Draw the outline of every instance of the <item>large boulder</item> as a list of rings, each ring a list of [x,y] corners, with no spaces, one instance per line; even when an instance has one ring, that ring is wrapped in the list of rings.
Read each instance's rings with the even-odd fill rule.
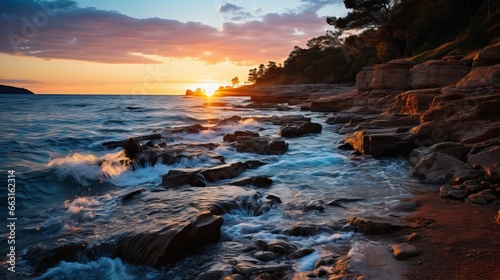
[[[417,65],[411,69],[412,75],[412,87],[415,89],[439,87],[453,85],[470,72],[471,68],[469,61],[458,61],[430,60]]]
[[[412,116],[418,116],[428,110],[434,98],[440,94],[441,92],[440,88],[435,88],[431,89],[420,89],[407,91],[399,94],[395,97],[392,102],[393,104],[389,111],[389,112],[394,113],[400,113]]]
[[[417,176],[424,177],[428,182],[437,183],[441,183],[456,178],[465,178],[470,179],[478,177],[478,173],[474,170],[466,163],[444,153],[436,152],[422,158],[416,165],[413,173]]]
[[[284,154],[288,149],[288,145],[283,139],[279,138],[259,137],[245,136],[237,137],[236,148],[238,152],[247,152],[260,154],[271,155]]]
[[[486,177],[494,181],[500,181],[500,146],[492,146],[481,151],[469,157],[468,161],[469,165],[476,169],[481,168],[485,171]]]
[[[365,67],[360,70],[356,76],[356,88],[363,91],[366,90],[370,90],[371,88],[371,82],[373,77],[374,69],[373,67]]]
[[[354,149],[363,154],[368,154],[375,157],[386,156],[407,155],[416,147],[414,142],[408,134],[404,133],[374,133],[364,130],[362,130],[346,136],[344,142],[349,145]]]
[[[209,168],[197,169],[172,169],[167,174],[162,176],[162,184],[167,188],[169,188],[186,185],[205,187],[209,183],[236,177],[246,170],[246,164],[239,162],[231,164],[225,164]]]
[[[410,68],[415,67],[415,63],[411,61],[403,59],[399,59],[397,60],[392,60],[385,64],[379,64],[374,67],[373,78],[371,84],[371,89],[384,89],[405,90],[411,88],[410,72]]]
[[[234,142],[236,141],[238,137],[244,136],[259,137],[259,134],[255,132],[249,131],[235,131],[234,133],[230,134],[229,133],[225,134],[224,133],[223,140],[225,142]]]

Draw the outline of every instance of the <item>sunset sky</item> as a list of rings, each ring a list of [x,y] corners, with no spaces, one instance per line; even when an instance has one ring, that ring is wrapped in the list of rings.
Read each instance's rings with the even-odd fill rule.
[[[186,89],[205,88],[209,90],[220,85],[229,85],[231,78],[237,75],[242,82],[247,79],[249,69],[270,60],[282,63],[295,45],[304,47],[308,39],[322,35],[331,27],[326,24],[325,17],[345,15],[346,11],[341,0],[296,0],[286,1],[270,0],[242,1],[202,0],[180,1],[156,0],[129,1],[109,0],[45,1],[23,0],[0,1],[0,84],[4,84],[28,88],[36,93],[108,93],[141,94],[148,93],[183,94]]]

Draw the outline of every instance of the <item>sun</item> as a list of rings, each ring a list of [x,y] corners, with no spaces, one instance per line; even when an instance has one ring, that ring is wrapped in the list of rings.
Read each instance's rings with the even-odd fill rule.
[[[201,84],[196,84],[192,86],[192,88],[199,89],[201,89],[204,93],[206,96],[210,97],[214,95],[215,91],[219,89],[220,85],[221,84],[215,83],[199,83]]]

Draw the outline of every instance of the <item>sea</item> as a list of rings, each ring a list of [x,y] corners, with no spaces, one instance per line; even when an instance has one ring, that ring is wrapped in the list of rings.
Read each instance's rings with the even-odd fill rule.
[[[401,275],[384,242],[368,238],[348,227],[346,220],[354,216],[398,222],[406,213],[394,209],[399,204],[429,187],[411,176],[411,168],[405,158],[374,158],[339,149],[344,136],[338,133],[340,126],[326,124],[325,119],[333,114],[302,111],[297,107],[251,106],[247,97],[202,97],[138,95],[0,95],[1,136],[0,141],[1,187],[0,219],[2,225],[0,243],[1,279],[194,279],[204,273],[249,257],[240,249],[254,244],[256,240],[283,240],[304,248],[312,248],[314,252],[302,258],[288,261],[296,272],[312,270],[315,263],[321,258],[343,248],[357,268],[373,279],[399,279]],[[181,133],[164,138],[166,145],[197,143],[214,143],[219,146],[214,151],[224,156],[227,163],[246,160],[261,160],[267,164],[256,169],[248,170],[238,177],[266,175],[274,181],[268,188],[226,186],[226,181],[211,183],[203,194],[214,199],[232,192],[255,193],[264,198],[270,195],[278,196],[282,202],[260,216],[243,210],[223,214],[222,234],[219,242],[183,254],[178,262],[159,268],[134,265],[105,253],[69,261],[63,260],[41,271],[35,271],[26,260],[34,247],[52,248],[69,239],[85,243],[100,241],[108,230],[118,226],[125,230],[142,224],[120,223],[121,215],[135,215],[118,211],[123,195],[140,188],[146,191],[162,191],[165,198],[176,200],[183,189],[163,190],[162,175],[175,168],[196,168],[213,166],[214,162],[204,157],[185,160],[172,165],[158,163],[141,166],[128,166],[122,148],[108,149],[103,143],[166,131],[171,128],[199,124],[211,129],[195,133]],[[260,122],[253,118],[274,116],[303,115],[323,125],[322,133],[286,139],[290,149],[283,155],[262,155],[237,152],[234,146],[223,142],[223,135],[238,130],[254,131],[264,136],[277,137],[279,126]],[[298,225],[306,225],[326,229],[307,236],[291,236],[286,230]],[[217,124],[216,120],[232,117],[241,116],[242,120],[235,123]],[[328,202],[340,198],[353,199],[346,204],[329,206]],[[15,269],[8,270],[12,265],[12,239],[14,239]],[[312,204],[324,205],[323,210],[306,207]],[[155,208],[155,202],[145,203],[140,207]],[[189,197],[183,196],[183,204],[190,204]]]

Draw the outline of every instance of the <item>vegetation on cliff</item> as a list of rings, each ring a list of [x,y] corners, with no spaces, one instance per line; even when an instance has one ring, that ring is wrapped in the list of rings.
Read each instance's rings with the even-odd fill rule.
[[[294,84],[305,83],[342,83],[354,81],[356,75],[363,67],[385,62],[397,58],[410,58],[418,62],[450,56],[458,56],[463,57],[476,50],[483,48],[500,36],[500,13],[492,1],[484,0],[473,1],[467,0],[458,1],[450,0],[401,0],[397,1],[385,0],[345,0],[344,4],[350,11],[346,16],[341,18],[329,17],[326,21],[335,29],[320,37],[309,39],[306,48],[295,46],[283,64],[271,61],[249,71],[248,82],[260,85]]]
[[[0,94],[35,94],[27,89],[15,87],[3,85],[0,85]]]

